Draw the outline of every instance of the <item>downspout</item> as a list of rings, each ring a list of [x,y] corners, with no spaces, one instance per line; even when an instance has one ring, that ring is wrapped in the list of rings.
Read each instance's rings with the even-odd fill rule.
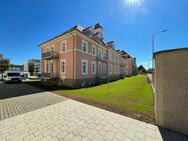
[[[74,68],[75,62],[74,58],[75,60],[74,54],[75,56],[74,52],[76,44],[76,36],[74,37],[72,33],[73,39],[73,87],[75,87],[75,69]]]

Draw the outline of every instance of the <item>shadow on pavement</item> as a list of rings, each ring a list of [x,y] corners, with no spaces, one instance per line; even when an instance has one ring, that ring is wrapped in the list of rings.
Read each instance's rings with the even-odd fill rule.
[[[160,127],[158,127],[159,130],[162,138],[163,140],[164,141],[188,141],[188,136],[186,136],[177,132],[167,129]]]
[[[0,99],[2,99],[14,97],[27,95],[37,93],[44,92],[44,90],[34,87],[33,87],[29,85],[27,85],[23,83],[12,83],[6,84],[0,83]]]

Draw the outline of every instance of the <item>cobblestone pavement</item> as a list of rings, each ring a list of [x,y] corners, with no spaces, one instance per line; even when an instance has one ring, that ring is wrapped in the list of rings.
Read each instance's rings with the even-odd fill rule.
[[[156,126],[139,121],[107,111],[85,104],[68,99],[60,103],[52,105],[46,107],[13,117],[6,119],[0,121],[0,141],[34,141],[32,140],[40,141],[56,141],[60,140],[65,141],[129,141],[188,141],[187,137],[168,130],[162,129],[161,130]]]
[[[33,95],[22,96],[11,98],[0,100],[0,120],[12,117],[16,115],[22,114],[28,112],[38,109],[54,104],[61,102],[65,100],[66,100],[66,98],[59,96],[49,92],[40,92],[42,93],[31,94]]]

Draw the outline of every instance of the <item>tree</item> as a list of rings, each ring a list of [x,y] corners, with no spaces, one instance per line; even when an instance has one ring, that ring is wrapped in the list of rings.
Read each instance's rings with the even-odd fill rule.
[[[141,74],[146,74],[146,70],[141,64],[138,68],[138,73]]]
[[[33,75],[34,71],[34,64],[33,63],[29,63],[28,65],[30,74]]]

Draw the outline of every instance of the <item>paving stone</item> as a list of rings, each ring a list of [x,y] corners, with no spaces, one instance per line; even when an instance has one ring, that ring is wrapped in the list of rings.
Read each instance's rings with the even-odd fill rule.
[[[22,101],[20,106],[19,104],[11,108],[9,106],[8,113],[3,114],[10,118],[0,120],[0,141],[7,141],[9,140],[18,141],[55,141],[61,140],[74,141],[132,141],[188,141],[187,137],[177,133],[167,130],[162,130],[155,126],[120,115],[78,102],[68,99],[58,103],[48,106],[38,106],[42,108],[37,109],[36,106],[35,104],[31,106],[35,107],[36,109],[29,112],[23,113],[21,112],[25,111],[29,111],[27,107],[21,110],[20,109],[23,105],[24,99],[37,99],[39,94],[35,94],[36,97],[26,96],[26,98],[21,98]],[[18,113],[22,113],[23,114],[18,115],[13,117],[9,117],[14,110]],[[44,93],[45,99],[49,98],[49,91],[48,94]],[[8,100],[8,105],[11,105],[12,100]],[[50,93],[50,95],[57,96],[54,94]],[[36,102],[40,102],[40,100],[36,100]],[[6,110],[5,106],[2,110]],[[0,104],[2,106],[2,100]],[[19,97],[17,100],[19,101]],[[13,103],[15,102],[13,99]],[[2,111],[0,114],[2,115]],[[5,118],[4,116],[1,118]]]

